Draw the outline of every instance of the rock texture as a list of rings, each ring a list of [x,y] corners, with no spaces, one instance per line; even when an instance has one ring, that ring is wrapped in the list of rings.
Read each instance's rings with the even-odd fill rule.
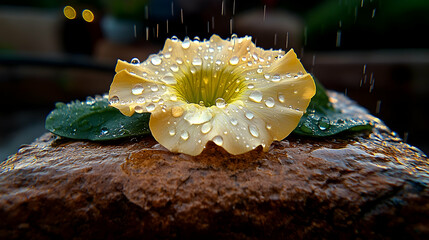
[[[213,144],[209,144],[204,152],[196,157],[169,152],[149,137],[104,143],[65,140],[48,133],[29,145],[23,147],[0,166],[0,239],[160,239],[164,238],[289,239],[429,239],[429,169],[428,158],[419,150],[404,143],[381,122],[347,99],[334,93],[330,93],[334,103],[345,111],[352,111],[361,117],[368,118],[376,122],[376,127],[370,132],[325,139],[314,139],[291,136],[272,145],[270,151],[265,153],[258,149],[243,155],[233,156]]]

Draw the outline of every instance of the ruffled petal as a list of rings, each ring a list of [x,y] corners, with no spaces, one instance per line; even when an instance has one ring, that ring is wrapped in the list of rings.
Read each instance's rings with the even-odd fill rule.
[[[111,85],[109,93],[110,105],[120,110],[123,115],[130,116],[135,112],[139,113],[146,112],[151,112],[159,110],[163,107],[165,108],[164,104],[167,99],[169,101],[172,96],[163,84],[145,79],[133,73],[128,72],[128,70],[120,70],[115,76]]]

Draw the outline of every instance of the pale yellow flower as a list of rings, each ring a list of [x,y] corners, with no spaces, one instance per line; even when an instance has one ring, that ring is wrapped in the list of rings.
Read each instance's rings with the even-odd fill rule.
[[[306,72],[293,50],[286,53],[280,50],[266,50],[256,47],[251,41],[251,37],[237,38],[233,36],[231,40],[224,40],[214,34],[209,40],[202,41],[185,38],[183,42],[174,37],[166,40],[164,48],[160,53],[152,55],[141,64],[136,58],[129,63],[119,60],[116,67],[116,73],[109,94],[111,106],[117,108],[125,115],[130,116],[136,113],[150,112],[150,129],[154,138],[162,145],[171,151],[195,155],[200,154],[208,141],[212,141],[232,154],[242,154],[261,145],[266,152],[274,140],[281,140],[290,134],[297,125],[315,92],[315,86],[312,76]]]

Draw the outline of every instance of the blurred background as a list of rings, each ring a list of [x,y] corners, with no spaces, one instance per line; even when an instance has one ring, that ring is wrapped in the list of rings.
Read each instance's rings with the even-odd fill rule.
[[[305,0],[300,1],[260,0],[66,0],[2,0],[0,4],[0,95],[3,99],[0,110],[0,162],[17,151],[21,145],[30,143],[45,132],[44,119],[58,101],[67,102],[107,92],[114,75],[114,68],[118,58],[129,61],[134,57],[144,60],[149,54],[159,52],[166,38],[176,35],[182,39],[186,36],[208,38],[215,33],[226,39],[234,33],[240,36],[251,35],[259,47],[289,50],[293,47],[307,69],[328,88],[346,94],[383,121],[409,143],[428,153],[429,149],[428,107],[429,79],[429,36],[426,32],[429,27],[429,0]]]

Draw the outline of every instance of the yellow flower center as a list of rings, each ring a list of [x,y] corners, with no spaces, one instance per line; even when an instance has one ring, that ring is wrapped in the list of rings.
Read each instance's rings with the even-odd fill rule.
[[[222,64],[219,63],[214,66],[209,66],[210,64],[199,69],[197,69],[193,66],[189,69],[188,73],[181,76],[177,80],[177,84],[172,87],[176,90],[177,96],[188,103],[194,103],[202,106],[209,107],[216,105],[228,104],[233,102],[242,93],[246,86],[243,76],[236,73],[233,68],[227,65],[225,66],[216,66]],[[197,60],[196,64],[204,64],[198,60]]]

